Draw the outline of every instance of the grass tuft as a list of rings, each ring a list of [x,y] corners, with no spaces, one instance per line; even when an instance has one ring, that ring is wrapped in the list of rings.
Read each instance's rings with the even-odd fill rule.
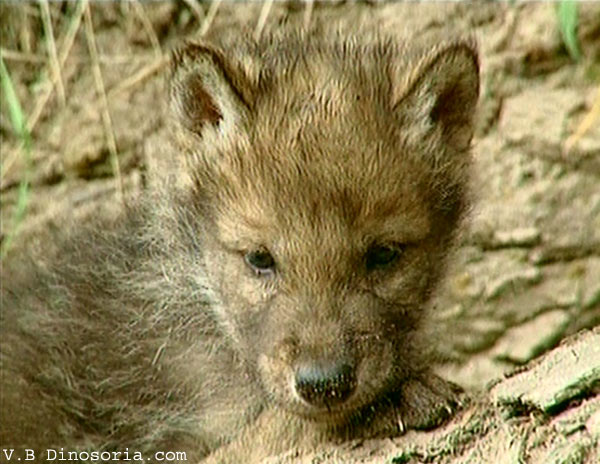
[[[557,6],[557,13],[559,26],[564,44],[569,54],[575,61],[579,61],[581,58],[581,54],[578,43],[577,36],[578,12],[578,6],[576,1],[572,0],[561,0]]]
[[[12,80],[2,58],[0,56],[0,85],[8,107],[9,115],[12,127],[22,143],[22,152],[25,158],[25,168],[23,176],[20,182],[18,191],[17,202],[13,215],[12,222],[10,229],[0,245],[0,258],[4,257],[9,249],[12,241],[18,232],[19,227],[25,217],[29,195],[29,181],[31,166],[31,137],[26,125],[26,119],[20,103],[16,94]]]

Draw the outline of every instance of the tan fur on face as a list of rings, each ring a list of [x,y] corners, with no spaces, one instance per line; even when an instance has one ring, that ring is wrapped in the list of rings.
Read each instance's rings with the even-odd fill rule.
[[[284,407],[312,417],[319,414],[299,399],[293,387],[294,371],[302,360],[349,358],[356,366],[359,384],[352,398],[337,410],[323,415],[323,420],[340,421],[404,380],[418,357],[413,349],[425,305],[440,274],[453,233],[465,207],[465,183],[472,106],[477,98],[476,62],[469,42],[441,45],[422,52],[377,36],[346,39],[332,35],[325,38],[290,36],[283,42],[268,37],[256,49],[239,46],[239,55],[229,65],[235,77],[230,80],[240,98],[223,99],[217,95],[213,103],[223,109],[225,122],[230,108],[239,106],[235,131],[227,124],[201,125],[184,135],[187,161],[196,178],[196,194],[206,206],[215,247],[207,263],[209,269],[219,265],[228,271],[215,281],[223,300],[225,322],[239,329],[234,337],[242,342],[249,362],[257,365],[265,388]],[[365,270],[364,257],[372,244],[406,244],[398,267],[370,275]],[[242,259],[243,254],[256,249],[269,250],[278,265],[276,275],[260,279],[251,273]],[[186,67],[178,74],[186,76]]]

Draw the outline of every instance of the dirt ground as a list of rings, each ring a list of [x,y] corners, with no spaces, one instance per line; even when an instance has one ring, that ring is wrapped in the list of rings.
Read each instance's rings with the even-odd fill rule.
[[[434,320],[441,343],[440,373],[474,391],[555,347],[565,337],[600,324],[600,46],[600,3],[578,3],[577,38],[579,57],[570,54],[561,35],[556,3],[483,2],[465,3],[308,2],[243,3],[182,1],[178,2],[137,2],[75,3],[51,2],[47,11],[43,3],[5,2],[0,3],[0,35],[2,59],[17,94],[31,138],[28,144],[16,133],[3,86],[0,125],[1,160],[0,194],[2,246],[15,258],[22,246],[53,246],[40,240],[40,231],[64,229],[92,214],[114,214],[126,200],[145,190],[152,164],[161,159],[160,144],[169,115],[165,102],[164,72],[169,50],[184,38],[212,34],[231,34],[244,26],[257,33],[264,29],[283,27],[287,23],[312,26],[338,24],[349,31],[359,27],[384,30],[409,40],[414,33],[438,40],[455,35],[473,34],[480,44],[482,64],[481,100],[475,144],[474,194],[476,203],[446,284],[435,303]],[[587,451],[600,442],[597,435],[578,460],[518,460],[488,462],[589,462],[597,455]],[[382,462],[355,457],[351,448],[345,455],[328,461],[323,453],[315,462]],[[420,462],[425,458],[399,454],[393,446],[385,456],[393,462]],[[20,195],[28,201],[23,221],[18,222]],[[378,442],[367,446],[386,451],[389,444]]]

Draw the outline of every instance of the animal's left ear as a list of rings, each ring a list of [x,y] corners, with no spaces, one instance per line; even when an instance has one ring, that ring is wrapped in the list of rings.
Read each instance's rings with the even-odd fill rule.
[[[420,137],[426,137],[433,131],[439,133],[444,143],[458,152],[469,148],[473,133],[473,123],[479,92],[479,62],[475,44],[470,39],[440,45],[433,48],[416,63],[402,85],[396,90],[395,108],[408,120],[409,124],[416,125]]]

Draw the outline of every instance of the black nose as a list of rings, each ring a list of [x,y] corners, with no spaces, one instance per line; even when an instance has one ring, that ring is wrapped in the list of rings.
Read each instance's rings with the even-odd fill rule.
[[[306,363],[299,366],[296,371],[295,378],[295,387],[297,392],[305,401],[314,406],[321,406],[329,407],[343,402],[352,394],[356,387],[356,381],[354,369],[352,365],[342,362],[327,362],[323,363]]]

